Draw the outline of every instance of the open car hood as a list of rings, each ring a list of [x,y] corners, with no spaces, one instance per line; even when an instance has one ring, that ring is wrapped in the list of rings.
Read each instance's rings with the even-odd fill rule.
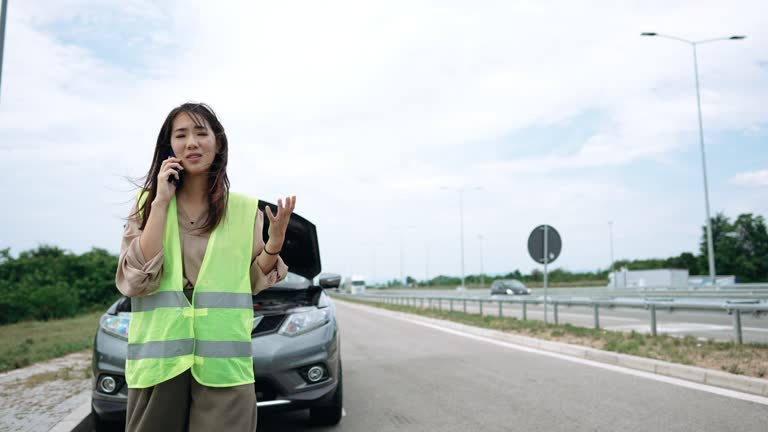
[[[321,265],[318,240],[315,225],[294,212],[290,219],[285,240],[280,256],[292,272],[311,280],[321,272]],[[266,206],[270,206],[273,214],[277,213],[276,205],[259,199],[258,208],[264,212],[263,238],[268,239],[269,218],[266,214]]]

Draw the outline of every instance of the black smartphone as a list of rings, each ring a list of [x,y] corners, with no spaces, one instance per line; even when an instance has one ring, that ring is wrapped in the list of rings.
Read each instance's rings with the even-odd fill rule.
[[[178,186],[178,182],[175,176],[169,176],[168,179],[169,182],[174,184],[174,185]],[[175,158],[177,158],[172,148],[170,150],[169,156]],[[172,168],[178,173],[179,173],[179,181],[181,178],[182,174],[180,170],[176,168]]]

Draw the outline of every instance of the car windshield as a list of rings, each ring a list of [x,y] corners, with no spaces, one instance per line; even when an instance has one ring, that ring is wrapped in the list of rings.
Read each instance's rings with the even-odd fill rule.
[[[504,287],[507,288],[524,288],[524,285],[520,282],[516,280],[511,280],[513,281],[505,281],[504,283]]]

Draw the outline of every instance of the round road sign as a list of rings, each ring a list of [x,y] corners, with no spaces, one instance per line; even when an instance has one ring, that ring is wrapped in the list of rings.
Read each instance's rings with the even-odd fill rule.
[[[544,247],[545,229],[547,240],[547,252],[548,258],[545,262],[551,263],[559,257],[562,246],[561,238],[558,232],[552,227],[548,225],[540,225],[533,230],[530,235],[528,241],[528,250],[531,257],[537,262],[541,264],[545,264],[544,253]]]

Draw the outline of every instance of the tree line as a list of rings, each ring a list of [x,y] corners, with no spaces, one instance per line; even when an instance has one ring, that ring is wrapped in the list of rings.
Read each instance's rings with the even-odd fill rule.
[[[0,250],[0,325],[31,319],[40,320],[68,317],[109,304],[120,296],[115,286],[115,275],[119,258],[105,250],[95,248],[88,252],[78,255],[50,245],[42,245],[33,250],[21,252],[17,258],[12,258],[9,248]]]
[[[766,222],[763,216],[756,216],[750,213],[740,215],[732,221],[722,213],[718,213],[715,217],[711,219],[715,254],[715,267],[718,275],[735,275],[738,283],[763,282],[768,282],[768,231],[766,227]],[[687,269],[691,275],[709,275],[706,227],[703,226],[698,255],[688,252],[683,253],[677,256],[664,259],[624,260],[615,262],[616,268],[625,267],[631,270],[640,270],[660,268],[666,268]]]
[[[715,267],[718,275],[735,275],[738,283],[761,282],[768,282],[768,230],[763,216],[750,213],[742,214],[732,221],[722,213],[718,213],[715,217],[711,219],[716,262]],[[703,226],[698,255],[688,251],[674,257],[631,260],[619,260],[612,264],[614,269],[625,267],[630,270],[667,269],[687,269],[690,275],[709,275],[706,226]],[[598,269],[592,272],[571,272],[562,268],[556,268],[548,273],[548,281],[555,283],[607,281],[610,269]],[[517,279],[523,282],[543,282],[543,272],[537,269],[528,274],[523,274],[518,269],[503,275],[484,275],[474,274],[464,277],[467,285],[478,285],[483,279],[486,285],[497,279]],[[417,280],[408,275],[406,279],[407,286],[456,286],[461,284],[461,278],[453,276],[440,275],[428,280]],[[397,279],[393,279],[384,284],[388,287],[402,286],[403,282]]]

